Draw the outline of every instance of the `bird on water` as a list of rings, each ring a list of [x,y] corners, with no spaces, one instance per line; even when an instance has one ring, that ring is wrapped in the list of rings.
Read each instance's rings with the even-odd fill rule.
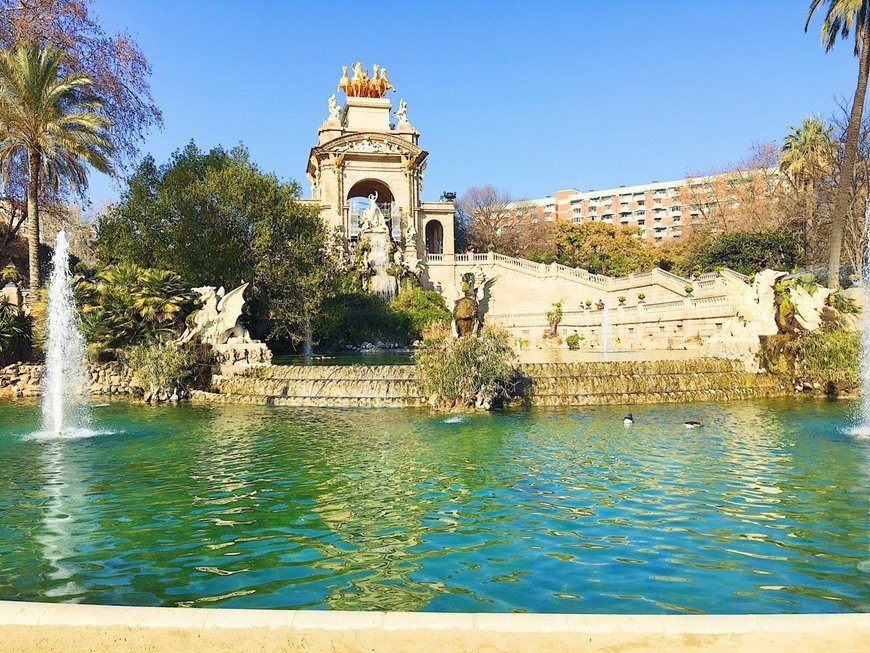
[[[699,419],[700,420],[690,420],[685,422],[684,425],[687,428],[697,428],[703,426],[703,422]]]
[[[633,415],[630,413],[625,416],[623,420],[623,424],[626,426],[631,426],[634,422]]]

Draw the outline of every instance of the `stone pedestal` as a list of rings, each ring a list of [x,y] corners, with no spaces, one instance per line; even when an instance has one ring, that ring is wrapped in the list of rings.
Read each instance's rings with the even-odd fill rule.
[[[258,342],[250,342],[248,343],[227,343],[213,346],[216,362],[222,374],[231,373],[234,367],[250,365],[270,365],[272,358],[272,353],[264,343]]]

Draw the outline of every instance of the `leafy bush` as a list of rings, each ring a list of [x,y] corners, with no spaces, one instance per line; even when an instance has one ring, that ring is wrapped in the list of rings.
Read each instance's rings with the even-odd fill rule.
[[[552,338],[558,336],[558,327],[562,320],[563,316],[563,311],[562,307],[563,303],[561,300],[553,303],[551,310],[546,312],[546,318],[551,330],[549,334]]]
[[[413,335],[419,338],[430,324],[437,321],[449,323],[451,319],[451,315],[445,304],[443,297],[436,291],[428,291],[419,286],[408,282],[404,282],[398,296],[391,301],[390,308],[398,313],[406,315]]]
[[[184,326],[184,319],[194,306],[194,298],[178,274],[164,270],[148,269],[132,264],[121,264],[105,268],[90,278],[86,277],[79,278],[75,288],[77,302],[81,308],[81,324],[91,355],[106,350],[118,350],[129,346],[163,340],[179,335]]]
[[[186,383],[194,377],[201,360],[196,350],[179,346],[170,340],[160,342],[133,346],[124,351],[123,356],[129,366],[136,380],[146,391],[146,400],[154,396],[159,399],[162,395],[167,399],[174,394],[181,396]]]
[[[794,357],[796,365],[796,372],[802,378],[823,383],[840,383],[857,384],[859,376],[858,363],[861,354],[860,333],[841,328],[832,328],[803,333],[789,343],[786,347]]]
[[[0,360],[4,360],[17,354],[22,355],[23,349],[29,346],[31,338],[31,321],[20,307],[10,304],[5,297],[0,296]]]
[[[570,350],[575,350],[579,349],[581,340],[584,339],[578,334],[575,333],[568,336],[565,341]]]
[[[319,340],[334,346],[380,340],[387,343],[402,343],[421,338],[426,328],[435,321],[449,324],[451,316],[440,294],[435,291],[427,291],[410,280],[405,280],[397,297],[388,302],[380,298],[361,291],[344,292],[327,300],[326,318],[319,320],[317,331]]]
[[[513,386],[515,355],[510,345],[508,333],[499,327],[485,326],[477,336],[471,335],[455,339],[444,324],[436,323],[424,336],[424,343],[414,354],[422,393],[430,398],[430,404],[434,407],[472,407],[489,408],[493,403],[509,396]]]
[[[843,314],[859,314],[861,310],[854,299],[841,292],[837,292],[829,296],[828,302],[831,307]]]
[[[379,297],[359,291],[342,293],[328,299],[325,305],[324,317],[318,321],[316,332],[318,340],[332,346],[357,345],[365,341],[372,342],[379,340],[388,343],[411,341],[413,335],[411,321],[407,314],[394,311],[388,302]]]

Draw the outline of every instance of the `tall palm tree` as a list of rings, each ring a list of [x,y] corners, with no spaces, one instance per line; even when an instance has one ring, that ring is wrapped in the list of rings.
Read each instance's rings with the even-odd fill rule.
[[[10,167],[27,161],[27,192],[30,303],[35,303],[39,287],[38,250],[39,240],[39,201],[41,193],[47,190],[59,191],[63,184],[74,189],[87,187],[87,164],[106,174],[113,169],[108,157],[114,148],[104,133],[110,122],[96,112],[103,104],[85,93],[92,82],[85,74],[77,73],[60,76],[64,53],[50,46],[42,48],[20,47],[13,51],[0,51],[0,164],[6,177]]]
[[[786,136],[781,147],[781,155],[777,166],[780,173],[784,174],[798,192],[802,192],[806,203],[803,233],[803,243],[805,256],[809,248],[808,242],[814,226],[815,182],[830,173],[835,155],[835,148],[832,136],[833,126],[826,125],[819,116],[805,117],[800,126],[790,126],[791,133]]]
[[[831,50],[839,37],[847,39],[854,30],[854,53],[859,61],[858,79],[848,124],[839,180],[834,198],[834,202],[829,250],[828,277],[828,288],[839,288],[840,260],[855,165],[860,127],[870,67],[870,0],[812,0],[808,9],[805,32],[816,9],[823,4],[829,4],[822,26],[821,40],[827,52]]]

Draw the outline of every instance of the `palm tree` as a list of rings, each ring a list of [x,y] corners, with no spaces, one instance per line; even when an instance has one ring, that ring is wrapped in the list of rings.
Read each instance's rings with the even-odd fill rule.
[[[859,134],[870,67],[870,0],[812,0],[807,14],[806,31],[814,11],[825,2],[829,5],[822,25],[821,39],[826,51],[831,51],[839,36],[846,40],[854,29],[854,52],[859,61],[858,79],[848,124],[839,180],[834,198],[834,202],[829,250],[828,277],[828,288],[839,288],[840,260],[856,158]]]
[[[804,118],[800,126],[790,126],[791,132],[785,137],[781,150],[781,154],[778,164],[778,170],[788,178],[797,191],[804,193],[806,205],[805,210],[805,221],[803,231],[803,244],[805,257],[808,252],[809,235],[813,230],[815,197],[814,192],[815,182],[830,173],[835,156],[835,148],[832,136],[833,127],[828,125],[818,116]]]
[[[31,305],[37,301],[39,285],[38,255],[39,235],[39,198],[47,189],[58,193],[64,183],[73,190],[87,187],[87,164],[106,174],[113,170],[108,158],[113,149],[105,133],[110,121],[95,112],[103,106],[97,98],[87,96],[85,92],[92,82],[85,74],[71,73],[62,77],[60,68],[65,54],[50,46],[39,49],[23,46],[14,51],[0,51],[0,161],[5,179],[8,175],[9,168],[26,160],[27,170],[27,196],[29,255],[29,280]]]

